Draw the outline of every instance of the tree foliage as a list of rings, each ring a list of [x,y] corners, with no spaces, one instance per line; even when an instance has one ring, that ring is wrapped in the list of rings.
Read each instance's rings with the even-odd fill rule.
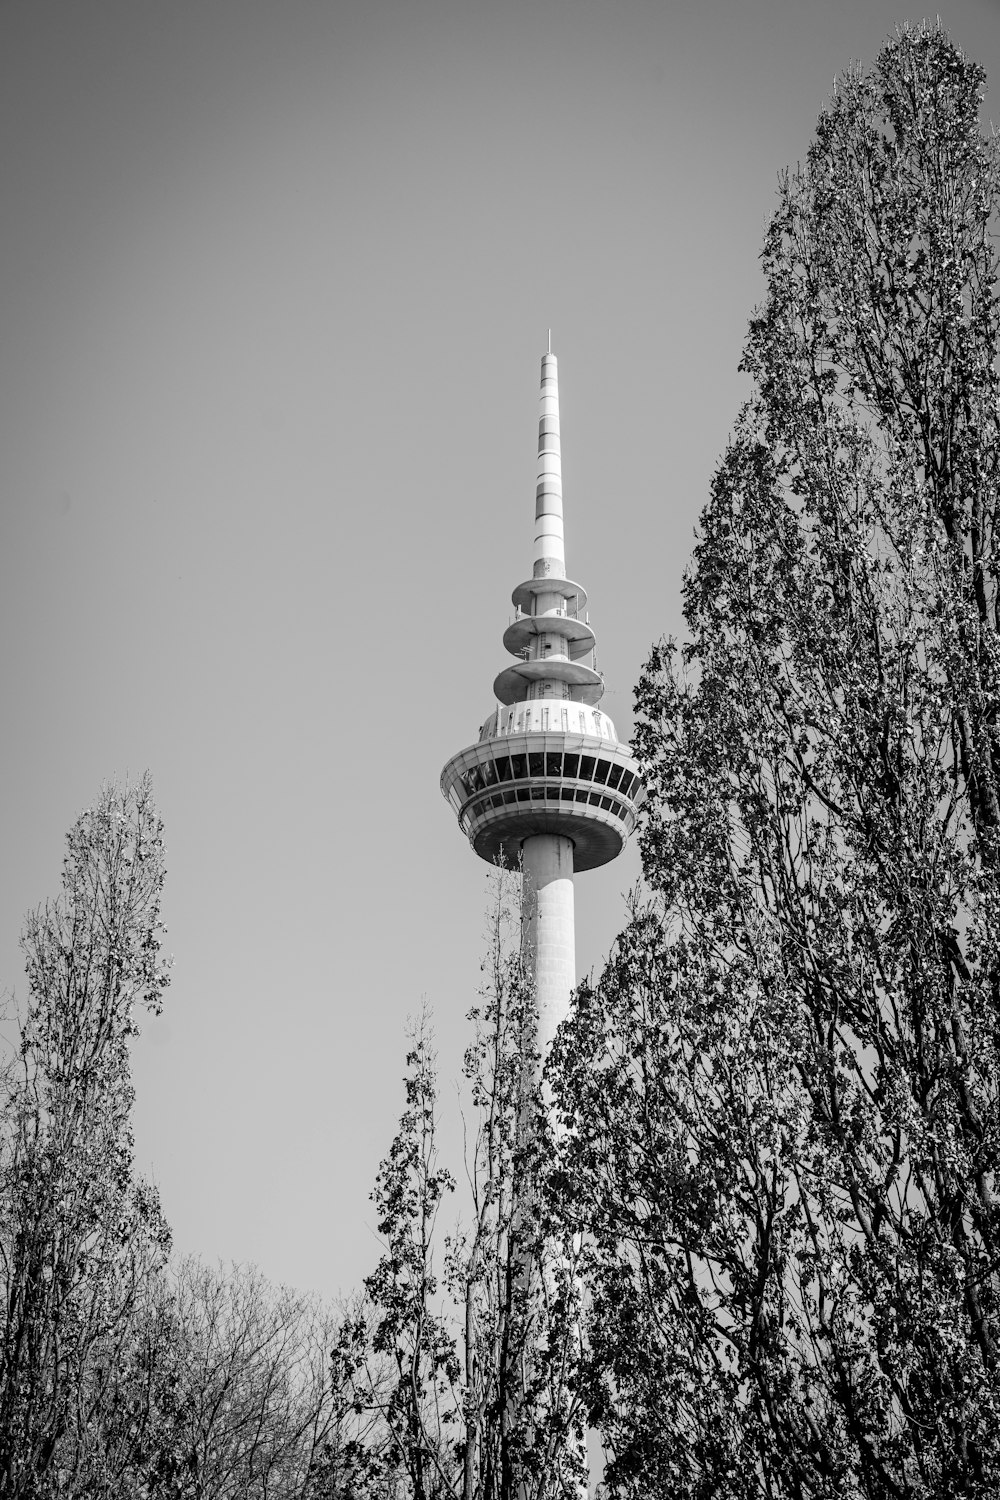
[[[135,1176],[130,1116],[133,1098],[128,1049],[142,1007],[159,1012],[169,975],[161,953],[160,903],[164,877],[162,830],[147,777],[134,787],[108,787],[68,834],[61,893],[26,919],[22,939],[29,988],[17,1048],[1,1080],[0,1125],[0,1500],[226,1500],[345,1500],[336,1480],[339,1431],[327,1360],[338,1320],[317,1300],[269,1284],[252,1269],[210,1270],[195,1260],[169,1263],[170,1236],[154,1190]]]
[[[254,1266],[210,1266],[188,1257],[172,1268],[160,1289],[166,1330],[159,1359],[169,1372],[170,1400],[163,1410],[160,1471],[152,1492],[188,1500],[340,1500],[341,1491],[330,1482],[339,1443],[338,1408],[328,1371],[329,1354],[340,1321],[318,1298],[270,1284]]]
[[[404,1113],[373,1193],[385,1249],[356,1316],[344,1322],[334,1356],[334,1383],[360,1427],[346,1448],[358,1494],[420,1500],[540,1500],[580,1491],[584,1415],[576,1387],[579,1354],[576,1258],[546,1211],[545,1180],[553,1152],[534,1087],[533,996],[521,951],[519,877],[501,869],[494,876],[489,939],[480,1002],[469,1014],[474,1033],[463,1064],[470,1110],[464,1223],[449,1230],[441,1216],[456,1179],[439,1163],[436,1062],[427,1014],[412,1029]]]
[[[149,1415],[148,1384],[138,1374],[144,1355],[131,1321],[148,1280],[163,1265],[170,1238],[154,1191],[134,1177],[130,1112],[133,1098],[127,1050],[138,1006],[159,1011],[168,975],[161,953],[162,830],[146,779],[133,790],[106,789],[97,805],[82,815],[68,835],[61,895],[27,917],[22,940],[29,986],[18,1057],[9,1067],[0,1125],[0,1494],[12,1497],[59,1493],[114,1493],[118,1478],[141,1449]],[[131,1391],[109,1398],[126,1366],[137,1362]]]
[[[984,77],[936,25],[902,30],[870,69],[840,80],[802,168],[784,179],[763,252],[767,298],[750,325],[743,365],[755,384],[713,483],[685,593],[689,646],[656,648],[639,683],[637,744],[650,790],[642,853],[651,899],[636,906],[597,988],[584,995],[558,1055],[560,1098],[574,1129],[566,1139],[565,1211],[587,1221],[594,1310],[590,1399],[609,1446],[608,1490],[630,1496],[986,1496],[1000,1488],[998,1218],[1000,1008],[998,463],[996,233],[1000,186],[997,146],[978,124]]]

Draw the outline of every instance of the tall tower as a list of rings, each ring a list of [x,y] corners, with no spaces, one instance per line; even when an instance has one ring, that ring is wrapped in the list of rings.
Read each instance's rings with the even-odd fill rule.
[[[567,1016],[575,983],[574,874],[597,867],[618,856],[634,827],[642,790],[637,764],[598,705],[604,693],[603,679],[594,665],[595,637],[586,612],[587,593],[567,578],[565,565],[557,361],[551,351],[542,356],[533,575],[512,591],[516,616],[503,635],[503,645],[515,660],[498,674],[492,687],[499,706],[482,725],[477,742],[450,758],[441,775],[441,787],[477,855],[492,863],[501,855],[509,866],[522,868],[526,955],[533,969],[539,1059],[542,1063],[559,1024]]]
[[[507,866],[522,868],[522,946],[534,983],[537,1071],[521,1076],[534,1091],[555,1032],[568,1013],[575,984],[574,875],[615,859],[632,832],[643,791],[636,761],[617,737],[611,720],[598,708],[605,687],[594,663],[595,639],[586,610],[586,591],[567,578],[565,565],[557,361],[549,351],[542,357],[533,575],[512,591],[515,615],[502,640],[513,661],[496,676],[493,687],[499,705],[482,726],[477,742],[450,758],[441,775],[441,790],[451,803],[476,854],[492,863],[502,856]],[[586,1446],[580,1450],[581,1474],[586,1475]],[[561,1250],[553,1245],[550,1266],[558,1262]],[[581,1477],[579,1499],[586,1500],[587,1484]],[[531,1213],[531,1204],[524,1200],[519,1211]],[[511,1415],[516,1426],[523,1417],[516,1409]]]

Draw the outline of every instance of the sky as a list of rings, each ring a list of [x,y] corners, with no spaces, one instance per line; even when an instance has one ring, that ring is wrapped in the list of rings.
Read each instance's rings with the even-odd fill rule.
[[[708,486],[747,387],[737,368],[747,321],[763,290],[758,255],[781,169],[802,159],[835,77],[856,59],[869,64],[897,23],[923,15],[892,0],[212,0],[0,0],[0,692],[6,773],[0,780],[0,992],[13,1012],[26,994],[17,938],[23,913],[57,890],[65,832],[107,780],[151,772],[165,829],[169,871],[164,907],[175,968],[162,1018],[147,1021],[134,1050],[136,1164],[158,1186],[178,1251],[257,1263],[272,1280],[348,1296],[380,1255],[369,1191],[401,1110],[406,1022],[426,1000],[434,1015],[441,1074],[443,1151],[457,1170],[461,1148],[457,1082],[484,949],[487,867],[472,855],[437,787],[441,768],[489,714],[513,587],[531,572],[539,358],[550,327],[560,367],[568,574],[587,587],[611,716],[627,739],[635,680],[653,642],[683,632],[679,590]],[[640,869],[636,849],[576,882],[578,969],[600,968]],[[939,12],[954,37],[996,80],[984,114],[1000,119],[1000,0],[957,0]]]

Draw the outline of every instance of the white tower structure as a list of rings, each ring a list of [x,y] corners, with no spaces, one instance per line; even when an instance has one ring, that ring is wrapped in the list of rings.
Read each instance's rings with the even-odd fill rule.
[[[484,860],[522,866],[525,951],[533,970],[539,1059],[542,1063],[559,1024],[568,1014],[575,983],[574,874],[600,866],[618,856],[634,827],[642,790],[638,767],[627,746],[618,741],[613,723],[598,707],[605,688],[594,662],[595,637],[586,612],[587,595],[580,585],[567,579],[565,564],[557,360],[550,351],[542,356],[533,575],[512,591],[516,614],[502,640],[514,661],[495,677],[494,693],[499,705],[482,726],[477,742],[450,758],[441,775],[441,785],[476,853]]]
[[[565,563],[557,362],[551,350],[542,356],[533,575],[512,591],[515,615],[502,640],[514,661],[499,673],[493,684],[498,706],[482,726],[477,742],[450,758],[441,775],[441,786],[475,852],[485,860],[522,868],[522,949],[533,978],[536,1068],[521,1075],[533,1093],[557,1027],[568,1016],[575,987],[574,874],[600,866],[618,856],[634,827],[643,791],[636,762],[599,706],[605,684],[594,663],[595,637],[586,612],[587,595],[580,585],[567,579]],[[578,1494],[585,1500],[588,1485],[583,1481]]]

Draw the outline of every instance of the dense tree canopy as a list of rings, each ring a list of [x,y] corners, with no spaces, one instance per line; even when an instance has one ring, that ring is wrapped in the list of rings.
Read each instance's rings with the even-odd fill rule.
[[[592,1404],[609,1446],[608,1488],[616,1495],[734,1497],[989,1495],[1000,1489],[998,1215],[1000,1003],[998,460],[997,147],[979,123],[983,76],[937,26],[903,30],[870,69],[840,79],[802,168],[784,180],[763,251],[767,298],[750,325],[743,365],[755,384],[715,478],[685,590],[690,645],[655,649],[638,687],[638,746],[650,787],[642,856],[651,899],[636,907],[596,990],[585,994],[559,1054],[563,1103],[573,1123],[562,1187],[568,1216],[591,1231]]]

